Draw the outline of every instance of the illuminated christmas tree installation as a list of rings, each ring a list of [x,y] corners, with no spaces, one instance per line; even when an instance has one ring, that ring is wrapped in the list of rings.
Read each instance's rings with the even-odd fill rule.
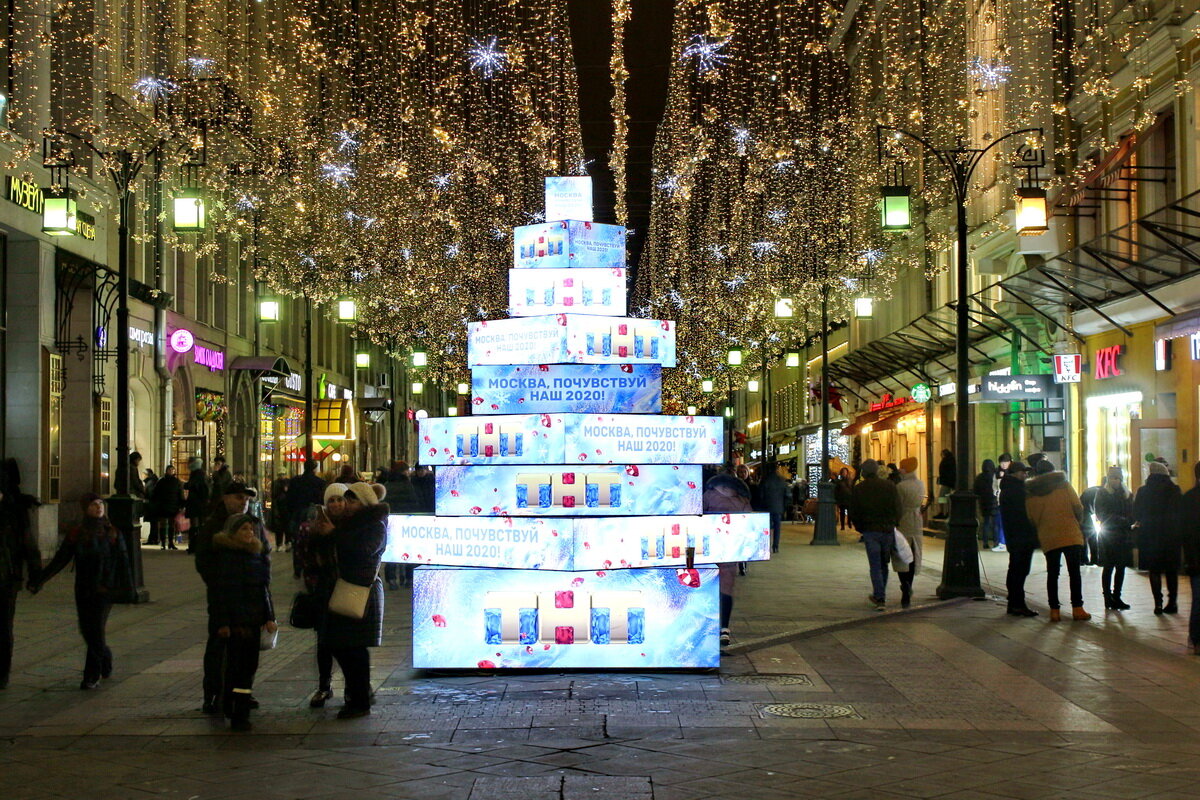
[[[391,516],[387,560],[419,564],[413,586],[414,668],[705,668],[719,665],[717,563],[769,559],[769,523],[767,514],[701,514],[702,465],[723,462],[721,417],[660,416],[662,368],[676,366],[674,322],[626,317],[625,229],[591,222],[591,189],[587,178],[549,178],[547,186],[547,222],[515,228],[509,319],[471,323],[468,334],[473,416],[421,420],[419,438],[420,462],[435,466],[437,516]]]

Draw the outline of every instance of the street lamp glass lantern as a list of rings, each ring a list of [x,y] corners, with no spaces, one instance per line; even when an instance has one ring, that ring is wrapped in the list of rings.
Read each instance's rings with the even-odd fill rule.
[[[857,319],[871,319],[873,315],[873,298],[869,296],[861,296],[854,299],[854,314]]]
[[[794,315],[794,299],[787,297],[777,298],[774,305],[774,316],[778,319],[791,319]]]
[[[743,362],[743,350],[740,348],[732,348],[728,350],[727,357],[727,364],[731,366],[740,366]]]
[[[1016,221],[1017,233],[1021,235],[1037,235],[1048,231],[1048,217],[1047,194],[1044,189],[1033,187],[1021,187],[1017,189],[1016,210]]]
[[[66,189],[59,192],[46,194],[44,202],[42,231],[48,235],[59,236],[75,235],[77,231],[77,205],[76,196],[73,190]]]
[[[757,393],[760,389],[760,384],[759,380],[755,379],[751,379],[747,381],[747,391],[753,393]]]
[[[275,298],[261,298],[258,305],[259,320],[263,322],[278,322],[281,317],[281,305],[279,300]]]
[[[785,358],[785,366],[789,368],[796,368],[800,366],[800,353],[797,351],[787,351]]]
[[[709,394],[713,393],[714,389],[714,381],[711,379],[702,379],[701,389],[703,393]]]
[[[411,382],[411,394],[415,395],[419,395],[423,394],[424,385],[422,381]]]
[[[357,316],[357,306],[354,299],[346,297],[342,297],[337,300],[336,307],[338,321],[345,322],[350,322],[355,320]]]
[[[468,395],[470,392],[470,384],[463,382],[457,383],[457,395]]]
[[[882,229],[886,231],[905,231],[911,228],[911,191],[909,186],[886,186],[881,188],[881,221]]]
[[[371,358],[369,352],[355,352],[355,367],[361,369],[366,369],[370,367]]]
[[[199,189],[194,187],[188,187],[180,190],[173,199],[173,227],[176,232],[199,232],[205,230],[206,224],[206,213],[205,202]]]
[[[734,414],[734,410],[732,406],[727,405],[724,409],[724,416],[728,418],[732,418]]]
[[[412,352],[411,363],[413,367],[418,368],[427,366],[427,355],[426,351],[416,350]]]
[[[687,406],[687,413],[689,416],[693,416],[697,415],[698,411],[698,407],[693,405],[691,406]]]

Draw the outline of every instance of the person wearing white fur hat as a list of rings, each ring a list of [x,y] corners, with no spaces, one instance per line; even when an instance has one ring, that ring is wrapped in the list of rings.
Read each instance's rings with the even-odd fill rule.
[[[304,608],[296,621],[308,627],[308,622],[300,622],[307,613],[314,628],[319,632],[330,597],[337,579],[337,568],[334,531],[336,523],[345,516],[345,484],[333,483],[325,488],[322,507],[311,507],[304,522],[300,524],[293,551],[294,566],[298,576],[303,580],[306,596],[297,598],[296,603]],[[321,644],[319,636],[316,654],[318,674],[318,688],[310,699],[310,708],[321,708],[333,695],[331,683],[332,678],[333,656],[329,647]]]
[[[345,704],[336,717],[340,719],[358,718],[371,713],[370,657],[368,648],[381,645],[384,604],[383,586],[379,573],[387,536],[386,525],[389,508],[383,501],[386,491],[382,485],[355,482],[345,490],[346,516],[336,524],[333,534],[337,559],[337,579],[353,586],[369,588],[361,615],[356,608],[351,616],[329,609],[319,630],[319,643],[328,647],[345,676]]]

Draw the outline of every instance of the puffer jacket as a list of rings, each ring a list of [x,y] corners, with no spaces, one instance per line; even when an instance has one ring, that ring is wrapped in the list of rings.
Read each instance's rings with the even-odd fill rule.
[[[238,628],[245,632],[257,631],[267,622],[275,619],[270,587],[271,569],[267,549],[261,539],[256,538],[247,544],[228,533],[220,533],[212,538],[213,547],[212,624],[216,627]]]
[[[1136,522],[1135,536],[1139,552],[1138,561],[1141,569],[1159,572],[1177,572],[1180,567],[1182,545],[1178,515],[1181,494],[1180,489],[1167,474],[1151,474],[1135,496],[1133,503],[1133,515]]]
[[[1007,474],[1001,479],[1000,486],[999,505],[1006,542],[1010,550],[1020,548],[1035,549],[1039,546],[1038,533],[1026,510],[1026,481]]]
[[[359,586],[371,586],[364,617],[360,620],[329,612],[318,631],[319,643],[335,649],[382,645],[382,630],[384,606],[383,586],[378,574],[386,541],[386,521],[389,511],[388,506],[381,503],[366,507],[338,525],[334,533],[338,575],[340,579]]]
[[[1044,553],[1070,546],[1081,546],[1085,544],[1081,526],[1083,510],[1079,497],[1063,472],[1055,471],[1034,477],[1026,482],[1026,513],[1036,529],[1039,542]]]

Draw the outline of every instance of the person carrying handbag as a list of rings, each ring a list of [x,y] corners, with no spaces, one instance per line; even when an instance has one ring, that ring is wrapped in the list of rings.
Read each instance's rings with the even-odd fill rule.
[[[311,517],[300,525],[297,536],[293,540],[293,556],[295,567],[302,575],[304,591],[294,597],[291,623],[293,627],[314,629],[318,637],[316,656],[318,672],[318,687],[309,701],[309,708],[322,708],[333,695],[332,688],[333,655],[328,645],[321,641],[321,632],[329,602],[338,578],[336,551],[335,527],[345,516],[345,500],[346,484],[333,483],[326,487],[323,506],[313,506]]]
[[[345,676],[345,704],[337,715],[337,719],[351,719],[371,714],[370,659],[368,648],[381,645],[384,604],[383,586],[379,573],[387,536],[388,507],[382,501],[387,492],[382,485],[357,482],[350,485],[345,492],[346,515],[333,534],[337,561],[337,580],[330,598],[329,608],[318,634],[318,642],[328,647]]]

